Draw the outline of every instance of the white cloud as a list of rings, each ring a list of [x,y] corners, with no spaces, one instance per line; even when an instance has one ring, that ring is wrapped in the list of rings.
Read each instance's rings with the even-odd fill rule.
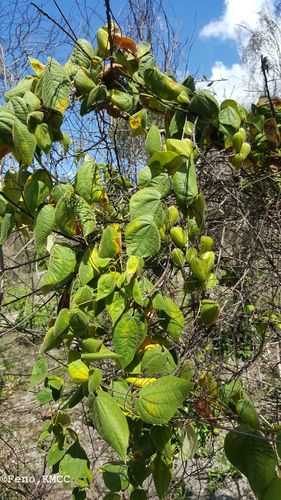
[[[248,88],[249,78],[248,69],[241,64],[234,64],[228,68],[222,61],[216,61],[212,68],[210,77],[208,78],[215,83],[208,89],[213,93],[220,102],[225,99],[234,99],[246,106],[258,99],[261,89],[257,90],[254,92],[250,92]],[[198,85],[202,88],[206,88],[205,82]],[[223,80],[221,81],[215,81],[217,80]],[[261,87],[262,89],[262,81],[261,83]]]
[[[270,8],[272,5],[272,0],[225,0],[225,3],[223,15],[219,19],[210,21],[207,25],[204,26],[200,33],[200,37],[218,37],[222,39],[232,39],[236,37],[237,28],[239,24],[247,24],[254,28],[258,20],[258,13],[265,4]]]
[[[220,18],[211,21],[200,31],[200,36],[204,38],[217,37],[223,40],[233,39],[236,43],[238,53],[247,44],[249,32],[246,30],[239,30],[239,26],[244,25],[254,28],[258,26],[259,18],[259,14],[261,11],[274,14],[274,0],[224,0],[224,11]],[[227,98],[232,98],[246,105],[255,102],[263,91],[263,83],[259,62],[255,72],[253,67],[251,75],[249,69],[246,65],[236,63],[230,66],[225,65],[223,61],[216,61],[211,68],[211,74],[207,77],[214,82],[210,89],[220,101]],[[204,83],[199,86],[205,88]],[[238,43],[238,30],[240,37]],[[226,81],[215,81],[224,79]],[[250,89],[255,91],[251,93]]]

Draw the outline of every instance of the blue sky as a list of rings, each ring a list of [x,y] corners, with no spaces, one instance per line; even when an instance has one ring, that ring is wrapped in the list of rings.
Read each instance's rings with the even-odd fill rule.
[[[163,0],[166,12],[171,22],[183,39],[193,33],[193,43],[190,55],[190,71],[197,71],[202,74],[209,74],[213,64],[219,57],[228,64],[239,62],[239,58],[234,41],[230,40],[225,41],[214,37],[212,40],[200,37],[200,32],[204,26],[208,24],[212,19],[217,19],[222,15],[224,8],[225,0],[176,0]],[[126,11],[127,0],[111,0],[110,4],[117,21]],[[64,13],[68,14],[75,19],[79,15],[73,8],[74,3],[64,0],[57,0]],[[104,0],[96,0],[88,3],[101,17],[105,18]],[[48,12],[57,13],[51,1],[41,3]],[[100,26],[100,20],[96,17],[96,27]]]
[[[243,95],[242,100],[249,98],[247,84],[249,77],[248,70],[240,62],[237,39],[237,27],[242,24],[252,28],[256,26],[258,19],[258,12],[263,9],[272,9],[275,0],[163,0],[166,12],[174,27],[183,39],[193,34],[193,42],[189,58],[189,71],[200,79],[204,75],[211,79],[226,79],[226,81],[213,84],[212,89],[219,99],[228,98],[237,98]],[[93,32],[103,23],[99,17],[105,19],[105,13],[104,0],[78,0],[82,3],[86,2],[96,13],[93,17]],[[73,6],[73,0],[56,0],[73,24],[77,25],[79,18],[79,14]],[[118,21],[126,13],[127,0],[111,0],[110,4],[114,15]],[[55,15],[56,11],[52,0],[44,1],[41,4],[45,10]]]

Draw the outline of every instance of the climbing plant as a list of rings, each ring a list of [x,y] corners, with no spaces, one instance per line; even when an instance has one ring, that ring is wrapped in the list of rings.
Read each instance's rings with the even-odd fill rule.
[[[281,457],[279,437],[281,428],[278,422],[269,423],[260,418],[251,397],[238,379],[229,380],[216,378],[206,370],[196,379],[193,361],[184,349],[191,315],[204,328],[212,328],[220,320],[220,308],[215,291],[221,286],[215,271],[216,252],[212,238],[205,231],[205,197],[199,186],[196,168],[197,160],[211,149],[223,150],[237,177],[241,168],[256,172],[257,177],[280,158],[280,102],[263,98],[248,111],[235,100],[226,100],[220,105],[210,92],[196,89],[192,76],[180,83],[159,69],[147,42],[137,43],[122,34],[115,24],[98,29],[96,49],[85,39],[78,40],[68,61],[63,65],[51,57],[45,63],[30,58],[33,75],[27,76],[5,94],[6,104],[0,108],[0,156],[12,154],[19,165],[17,170],[7,170],[2,183],[0,205],[2,222],[0,240],[2,245],[14,229],[32,232],[37,256],[48,255],[40,264],[42,273],[38,287],[43,295],[55,291],[60,300],[56,317],[51,321],[32,372],[30,390],[39,387],[35,398],[52,408],[51,417],[44,423],[41,438],[52,437],[46,464],[54,472],[70,478],[64,486],[73,489],[73,498],[84,498],[94,480],[89,460],[71,424],[69,410],[87,399],[89,420],[101,437],[116,453],[117,459],[102,466],[104,482],[109,491],[105,498],[118,498],[117,492],[127,490],[133,500],[148,498],[144,483],[152,475],[157,496],[164,499],[171,481],[173,462],[176,456],[192,457],[197,450],[196,435],[188,417],[193,406],[197,405],[202,414],[216,421],[221,417],[237,426],[225,437],[225,453],[230,462],[246,476],[256,497],[261,500],[277,500],[281,495],[281,480],[278,474],[278,464]],[[71,137],[63,131],[65,114],[75,113],[78,104],[81,116],[106,112],[113,120],[122,119],[134,137],[143,135],[148,164],[139,168],[137,183],[114,166],[99,162],[101,157],[77,151],[77,169],[74,182],[58,181],[45,165],[45,158],[59,141],[67,152]],[[64,375],[56,376],[48,371],[48,353],[62,345],[68,352],[68,364]],[[177,277],[180,291],[175,298],[167,287],[161,288],[167,277]]]

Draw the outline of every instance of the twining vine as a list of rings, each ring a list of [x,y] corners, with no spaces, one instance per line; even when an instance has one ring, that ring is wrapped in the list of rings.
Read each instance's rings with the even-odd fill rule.
[[[52,415],[45,423],[42,432],[51,442],[47,457],[48,468],[72,479],[64,485],[73,488],[73,498],[84,498],[94,480],[89,461],[71,424],[68,410],[87,399],[91,423],[120,459],[103,465],[104,483],[111,492],[105,498],[113,498],[113,492],[127,490],[133,500],[149,498],[144,486],[147,478],[152,476],[158,497],[164,499],[169,489],[174,458],[191,442],[194,454],[197,446],[196,435],[188,417],[195,405],[215,423],[222,417],[231,424],[234,418],[237,427],[227,434],[224,443],[226,456],[247,478],[256,497],[261,500],[278,500],[281,495],[281,480],[278,474],[278,466],[281,455],[279,422],[264,422],[258,414],[252,398],[237,379],[229,381],[215,377],[206,371],[196,378],[193,361],[183,349],[188,334],[186,327],[189,317],[204,328],[211,328],[222,319],[215,291],[221,286],[215,271],[216,256],[213,239],[204,231],[206,206],[204,195],[198,186],[197,161],[210,150],[224,151],[237,177],[242,167],[261,174],[269,159],[277,157],[280,144],[280,113],[278,108],[272,113],[273,102],[263,98],[248,111],[234,100],[226,100],[220,105],[211,93],[196,89],[191,75],[180,84],[158,68],[148,43],[138,43],[122,34],[119,28],[111,22],[108,10],[108,25],[98,29],[96,49],[88,40],[77,39],[70,59],[63,65],[51,57],[46,63],[30,58],[33,75],[25,77],[5,95],[6,103],[0,110],[0,157],[12,154],[18,163],[17,171],[7,170],[0,195],[1,223],[0,243],[4,244],[14,229],[32,232],[37,255],[34,260],[40,263],[43,273],[38,286],[41,294],[55,292],[62,300],[42,343],[31,377],[30,390],[42,384],[36,395],[40,403],[50,405]],[[54,143],[60,142],[67,154],[71,138],[62,131],[65,113],[77,109],[70,106],[79,102],[80,114],[107,112],[112,119],[123,119],[133,137],[144,135],[147,165],[139,169],[137,187],[119,169],[97,161],[96,157],[81,152],[74,182],[57,182],[45,166],[44,158],[49,155]],[[63,345],[68,352],[68,368],[60,378],[49,373],[46,353]],[[180,299],[173,298],[167,286],[162,294],[161,285],[176,276],[181,284]],[[111,185],[120,192],[120,203],[111,201]],[[163,129],[156,126],[156,114],[163,123]]]

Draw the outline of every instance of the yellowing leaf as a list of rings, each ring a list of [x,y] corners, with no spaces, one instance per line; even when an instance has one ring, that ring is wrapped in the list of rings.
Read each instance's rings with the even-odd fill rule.
[[[72,380],[76,383],[81,383],[89,380],[89,369],[87,365],[80,359],[77,359],[69,364],[68,367],[69,374]]]
[[[36,75],[41,76],[43,72],[44,73],[46,66],[38,60],[31,57],[29,57],[29,61],[32,68],[36,74]]]
[[[116,324],[114,328],[113,335],[113,343],[116,351],[120,356],[120,365],[124,368],[132,361],[137,351],[141,345],[145,338],[146,334],[147,326],[145,322],[141,320],[140,315],[133,315],[133,311],[129,310],[128,312],[124,313]]]
[[[136,44],[132,38],[116,35],[113,38],[113,43],[114,47],[123,49],[124,50],[128,52],[129,52],[135,56],[136,56],[137,52],[137,48]]]
[[[152,378],[146,378],[128,377],[130,378],[126,378],[126,382],[135,386],[136,387],[141,388],[146,386],[156,381],[156,378],[150,377]]]
[[[121,230],[119,224],[112,224],[105,229],[102,235],[101,241],[99,247],[99,256],[103,258],[114,258],[118,257],[121,252],[122,248],[121,237]]]
[[[165,424],[173,417],[177,410],[186,398],[189,392],[192,388],[193,384],[185,380],[172,375],[167,375],[159,379],[140,390],[136,404],[136,410],[144,422],[152,424]]]

